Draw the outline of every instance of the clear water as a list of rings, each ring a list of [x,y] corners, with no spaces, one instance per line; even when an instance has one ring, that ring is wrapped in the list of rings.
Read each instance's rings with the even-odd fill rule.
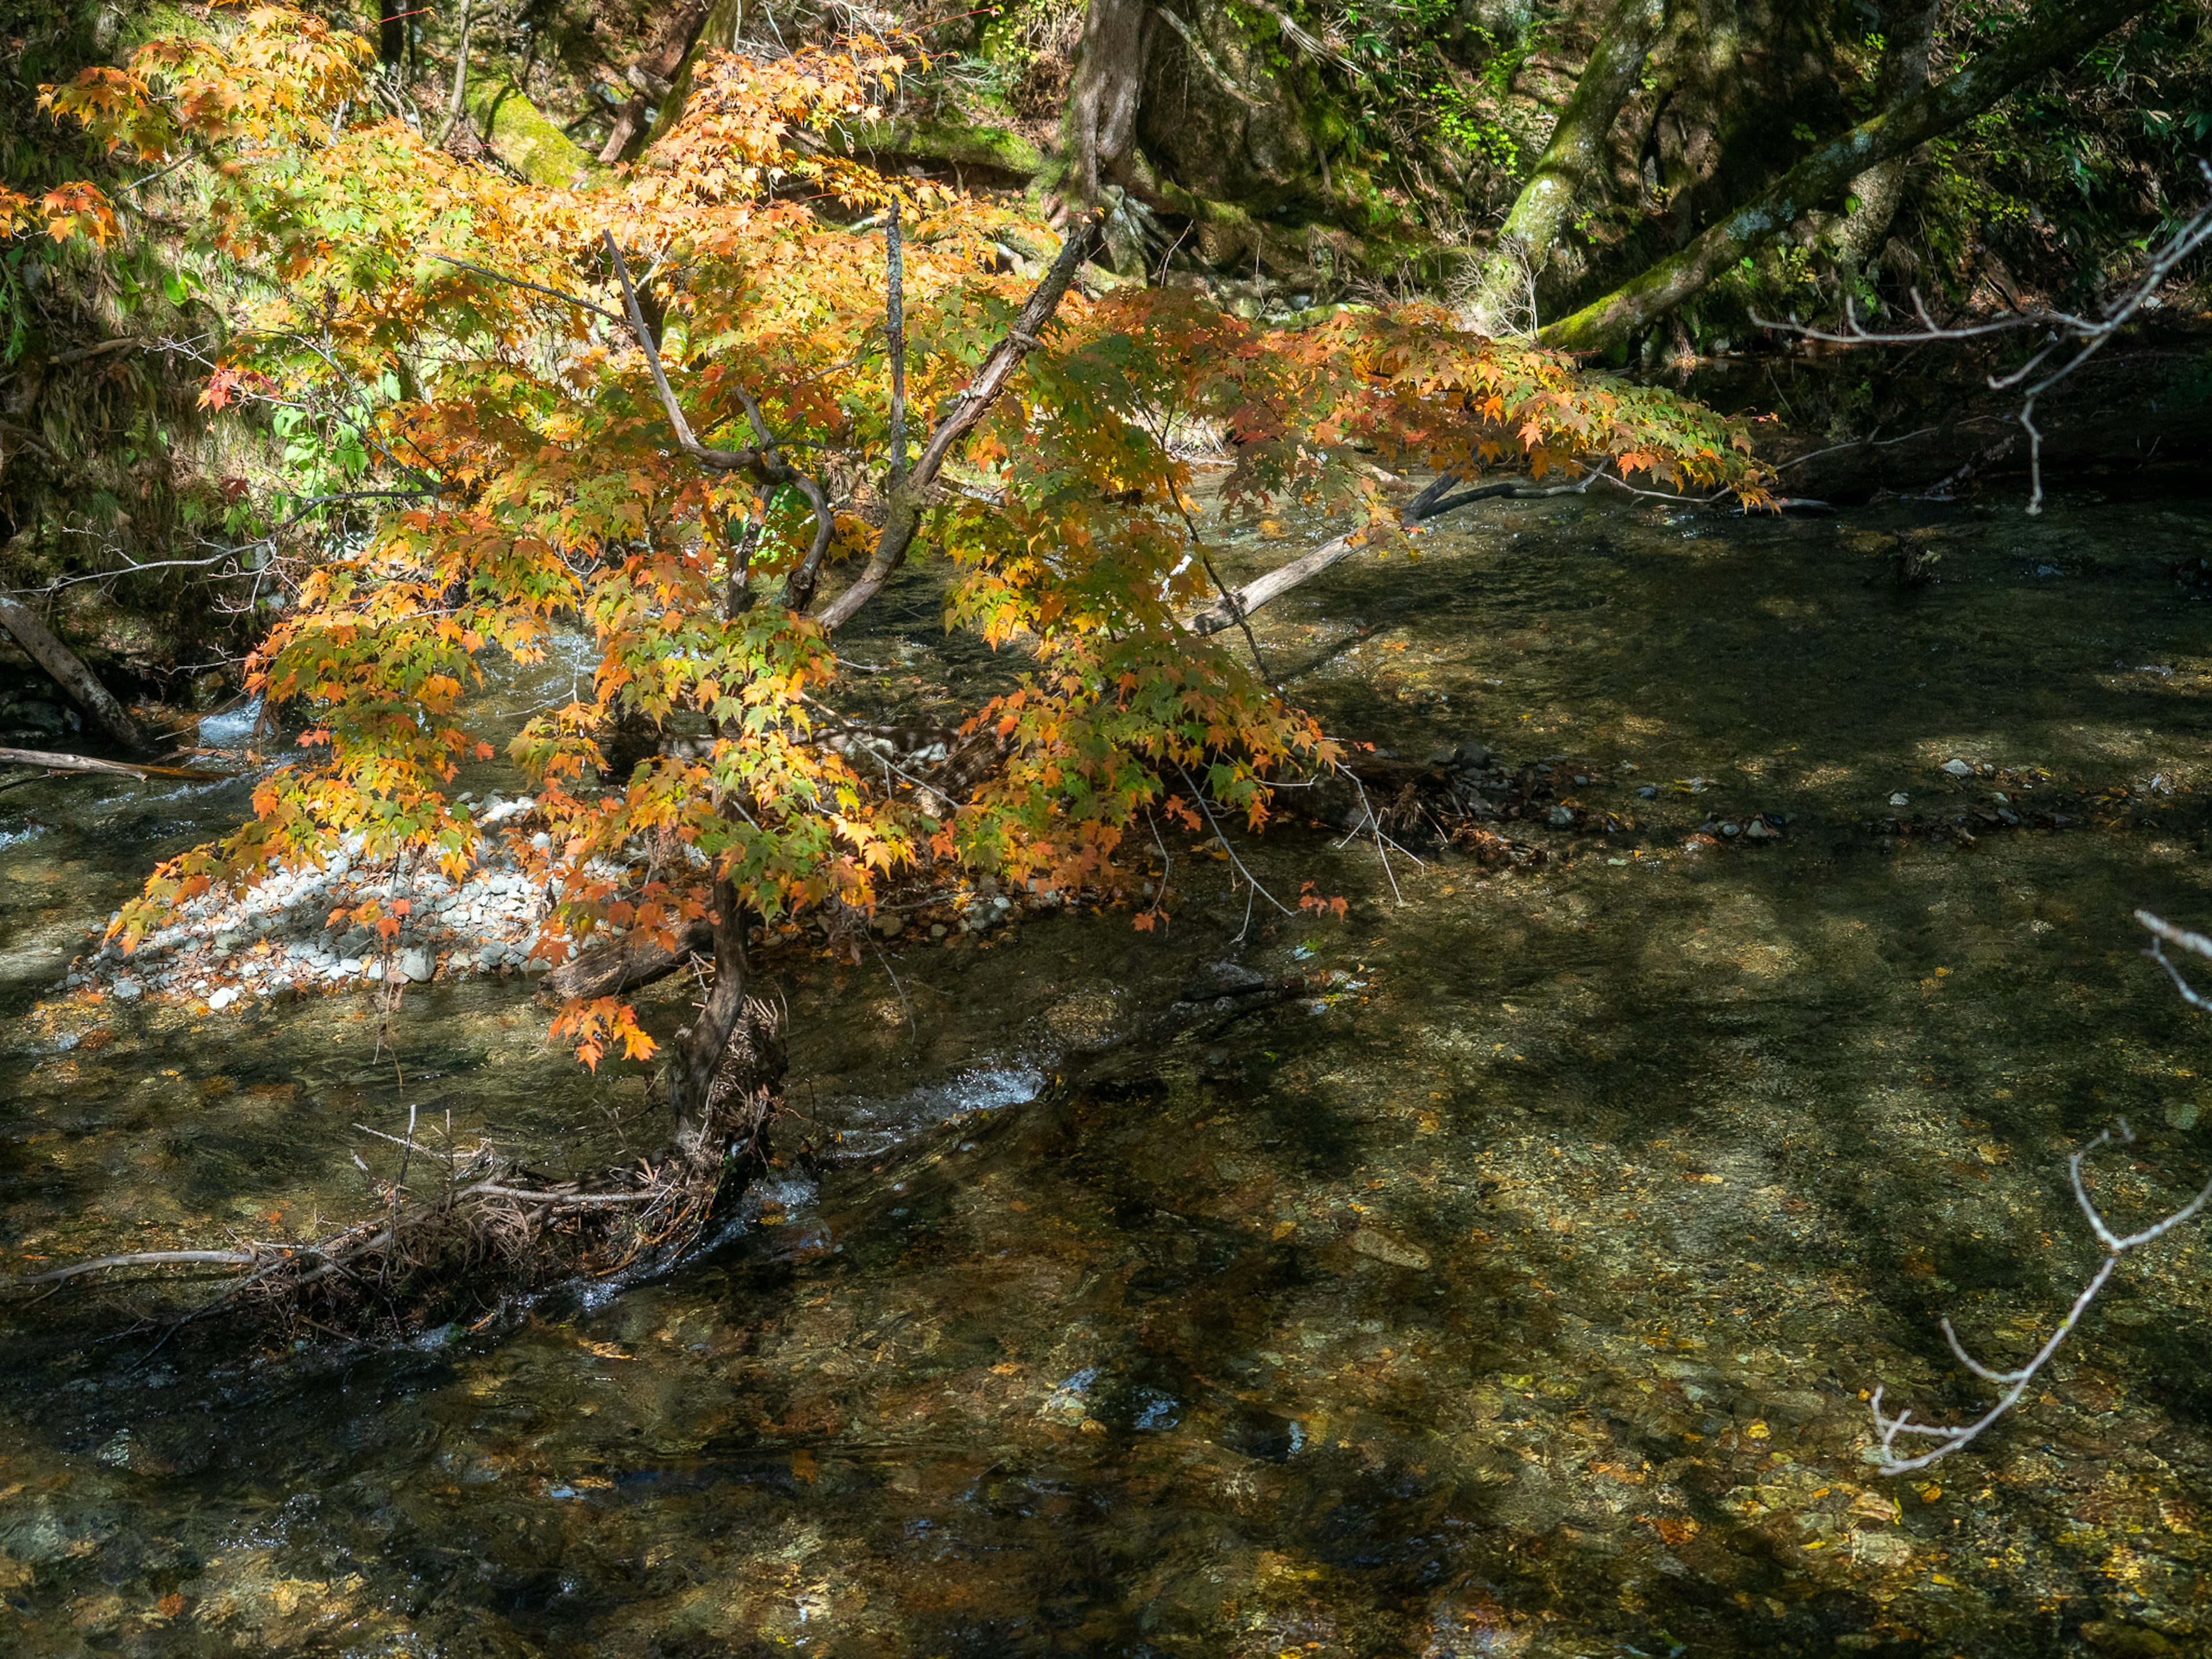
[[[27,1654],[2028,1655],[2203,1650],[2208,1437],[2205,1244],[2185,1236],[2132,1263],[2030,1407],[1983,1444],[1909,1483],[1874,1474],[1863,1393],[1882,1382],[1938,1413],[1974,1402],[1936,1326],[1947,1311],[1992,1359],[2022,1354],[2094,1263],[2063,1182],[2064,1154],[2123,1112],[2142,1138],[2099,1176],[2115,1210],[2148,1214],[2203,1178],[2212,1046],[2139,951],[2132,908],[2204,921],[2212,614],[2167,569],[2203,552],[2212,515],[2196,503],[2073,501],[2040,520],[1923,506],[1834,521],[1718,521],[1587,504],[1520,507],[1437,536],[1423,560],[1346,566],[1262,615],[1261,648],[1339,731],[1408,753],[1480,736],[1514,759],[1586,759],[1585,803],[1638,821],[1612,838],[1541,831],[1553,861],[1511,876],[1456,854],[1413,866],[1288,826],[1247,854],[1278,890],[1346,894],[1348,921],[1243,923],[1224,863],[1176,844],[1175,925],[1150,939],[1115,915],[1030,921],[979,945],[901,940],[860,965],[787,957],[796,1038],[789,1164],[714,1251],[651,1283],[550,1295],[506,1320],[394,1348],[247,1356],[219,1331],[134,1327],[156,1291],[121,1285],[0,1305],[0,1648]],[[407,1112],[586,1165],[653,1136],[639,1078],[562,1060],[520,984],[417,988],[382,1043],[368,1003],[337,997],[221,1017],[52,997],[60,964],[152,860],[235,817],[243,787],[144,789],[81,779],[0,795],[0,1243],[11,1263],[302,1229],[363,1203],[357,1170]],[[1992,785],[1945,777],[1952,757],[2046,774],[2027,795],[2082,827],[1982,832],[1974,846],[1870,836],[1864,820],[1987,805]],[[1228,1024],[1170,1006],[1228,957],[1267,972],[1340,970],[1316,996]],[[943,652],[919,583],[901,621],[854,651],[907,663],[921,702]],[[1938,585],[1900,593],[1883,556],[1903,527],[1941,547]],[[1701,821],[1784,814],[1778,845],[1682,848]],[[686,992],[665,986],[653,1017],[676,1024]],[[1231,538],[1239,569],[1280,556]]]

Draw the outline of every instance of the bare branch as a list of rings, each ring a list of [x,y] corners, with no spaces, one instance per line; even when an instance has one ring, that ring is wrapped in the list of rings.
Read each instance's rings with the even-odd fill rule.
[[[1837,331],[1753,317],[1758,325],[1811,339],[1850,345],[1912,345],[1973,339],[2026,329],[2048,328],[2050,341],[2011,371],[1987,377],[1992,391],[2007,391],[2027,384],[2017,420],[2030,439],[2030,516],[2040,514],[2044,495],[2040,464],[2043,434],[2033,419],[2039,398],[2081,367],[2147,305],[2180,264],[2212,240],[2212,203],[2209,203],[2169,235],[2139,276],[2106,306],[2102,317],[2094,319],[2066,312],[2042,308],[1966,325],[1940,325],[1933,319],[1917,287],[1911,291],[1912,304],[1921,326],[1912,331],[1879,332],[1867,330],[1846,301],[1844,329]],[[2052,370],[2036,380],[2037,374],[2069,343],[2077,348]],[[2200,176],[2212,186],[2212,163],[2198,162]]]
[[[253,1251],[185,1250],[132,1252],[100,1257],[37,1274],[21,1277],[13,1282],[20,1285],[58,1282],[112,1267],[144,1265],[210,1264],[229,1266],[247,1266],[258,1259]]]
[[[52,771],[110,774],[143,779],[151,775],[204,779],[222,775],[193,769],[113,762],[64,752],[0,748],[0,764],[41,767]]]
[[[530,289],[596,314],[626,327],[629,325],[623,316],[577,295],[523,279],[440,252],[431,257],[443,262],[513,286]]]
[[[2016,1407],[2035,1379],[2072,1334],[2125,1255],[2174,1231],[2212,1206],[2212,1180],[2185,1203],[2137,1232],[2123,1235],[2113,1229],[2091,1197],[2082,1174],[2084,1160],[2106,1146],[2132,1145],[2134,1133],[2124,1116],[2069,1158],[2069,1182],[2076,1202],[2104,1251],[2103,1259],[2051,1334],[2025,1364],[2012,1370],[1997,1370],[1969,1355],[1947,1316],[1941,1323],[1947,1342],[1962,1365],[1980,1379],[2002,1386],[1996,1399],[1980,1417],[1963,1424],[1937,1425],[1913,1422],[1909,1410],[1885,1413],[1883,1389],[1875,1389],[1870,1407],[1879,1441],[1881,1473],[1895,1476],[1925,1468],[1969,1444]],[[2159,939],[2195,955],[2212,959],[2212,939],[2174,927],[2147,911],[2137,911],[2135,918]],[[2184,995],[2195,1006],[2209,1006],[2185,982],[2155,942],[2148,953],[2166,966]],[[1911,1456],[1899,1456],[1896,1442],[1905,1434],[1937,1442],[1930,1450]]]
[[[955,448],[980,422],[1030,351],[1039,346],[1038,332],[1051,320],[1097,237],[1100,216],[1095,212],[1070,225],[1058,257],[964,388],[951,400],[951,408],[935,425],[910,473],[888,489],[888,511],[874,552],[860,576],[819,614],[825,631],[841,627],[870,601],[903,561],[920,526],[922,504],[940,469]]]

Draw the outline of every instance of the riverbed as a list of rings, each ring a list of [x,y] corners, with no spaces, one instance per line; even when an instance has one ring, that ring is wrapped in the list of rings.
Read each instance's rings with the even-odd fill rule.
[[[2201,1526],[2211,1464],[2204,1244],[2186,1232],[2131,1261],[2027,1407],[1978,1444],[1909,1480],[1872,1468],[1869,1393],[1954,1414],[1984,1397],[1944,1348],[1941,1316],[1993,1364],[2028,1352],[2096,1264],[2065,1180],[2066,1156],[2124,1114],[2138,1140],[2094,1164],[2098,1196],[2130,1218],[2179,1202],[2212,1165],[2212,1042],[2150,962],[2133,909],[2205,923],[2212,609],[2191,574],[2212,523],[2203,503],[2070,496],[2030,520],[2010,499],[1751,520],[1594,499],[1496,505],[1425,536],[1421,557],[1347,562],[1255,619],[1267,666],[1340,734],[1415,760],[1474,743],[1556,774],[1572,822],[1497,825],[1523,857],[1345,839],[1294,821],[1235,850],[1277,896],[1344,896],[1345,919],[1271,910],[1217,848],[1174,839],[1165,931],[1080,912],[775,958],[794,1037],[782,1164],[710,1249],[645,1279],[564,1289],[398,1346],[313,1340],[276,1354],[141,1322],[174,1287],[92,1286],[0,1305],[0,1644],[26,1654],[980,1655],[2063,1655],[2198,1651],[2210,1632]],[[589,1167],[655,1132],[635,1068],[586,1073],[547,1043],[532,981],[507,968],[409,987],[388,1018],[377,987],[196,1003],[67,987],[70,962],[155,860],[236,823],[247,786],[75,779],[0,795],[0,1247],[11,1270],[121,1250],[282,1236],[356,1212],[407,1121]],[[975,660],[944,641],[922,572],[851,650],[920,709]],[[1249,1015],[1211,994],[1250,973],[1309,988]],[[1286,550],[1224,532],[1231,580]],[[1923,586],[1897,580],[1897,538],[1938,556]],[[696,993],[672,980],[647,997],[662,1030]],[[526,714],[536,683],[520,676],[486,726]],[[468,787],[523,787],[489,766]]]

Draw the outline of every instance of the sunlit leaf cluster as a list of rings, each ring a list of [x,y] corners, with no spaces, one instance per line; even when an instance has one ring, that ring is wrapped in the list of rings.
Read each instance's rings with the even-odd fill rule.
[[[459,763],[481,751],[469,700],[490,659],[535,661],[564,633],[590,640],[590,692],[530,722],[509,752],[538,787],[540,817],[513,849],[554,901],[540,951],[554,957],[601,928],[673,929],[712,908],[719,880],[769,930],[824,904],[869,909],[897,872],[936,859],[1044,888],[1112,896],[1163,823],[1265,822],[1271,782],[1332,763],[1336,745],[1217,639],[1194,636],[1177,618],[1212,598],[1194,472],[1172,433],[1203,422],[1228,448],[1222,510],[1358,528],[1380,550],[1403,544],[1401,476],[1423,468],[1574,476],[1595,465],[1678,488],[1758,489],[1740,433],[1692,403],[1585,375],[1561,358],[1460,332],[1437,312],[1351,313],[1302,331],[1243,323],[1182,292],[1073,293],[925,501],[915,556],[944,562],[947,623],[1021,660],[1019,688],[969,711],[1000,760],[981,787],[951,800],[888,769],[858,770],[826,739],[854,700],[822,621],[785,600],[816,528],[805,496],[758,469],[703,467],[675,441],[609,256],[619,246],[677,401],[701,445],[773,453],[823,483],[835,509],[835,555],[868,556],[913,453],[953,410],[1036,280],[1017,252],[1058,240],[1005,204],[867,169],[821,142],[837,122],[868,120],[902,58],[870,40],[765,64],[723,55],[704,67],[684,120],[637,165],[592,188],[546,189],[459,161],[355,104],[362,44],[296,12],[264,7],[215,40],[154,43],[122,70],[96,70],[51,100],[105,143],[208,162],[206,237],[267,281],[210,390],[210,400],[345,407],[389,508],[365,544],[331,550],[257,657],[255,686],[309,723],[300,759],[264,781],[238,835],[165,864],[118,926],[133,939],[180,900],[319,859],[352,836],[364,860],[467,866],[489,833],[451,790]],[[895,210],[904,233],[908,453],[892,454],[882,216]],[[568,1010],[562,1027],[586,1056],[648,1047],[628,1008],[598,1001]],[[618,721],[686,738],[613,777],[603,742]],[[63,204],[98,235],[97,195]]]

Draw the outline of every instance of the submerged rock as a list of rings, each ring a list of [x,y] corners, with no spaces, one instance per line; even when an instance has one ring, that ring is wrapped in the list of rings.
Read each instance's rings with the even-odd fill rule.
[[[1425,1272],[1432,1263],[1428,1253],[1372,1225],[1362,1225],[1351,1235],[1350,1245],[1356,1253],[1386,1264]]]

